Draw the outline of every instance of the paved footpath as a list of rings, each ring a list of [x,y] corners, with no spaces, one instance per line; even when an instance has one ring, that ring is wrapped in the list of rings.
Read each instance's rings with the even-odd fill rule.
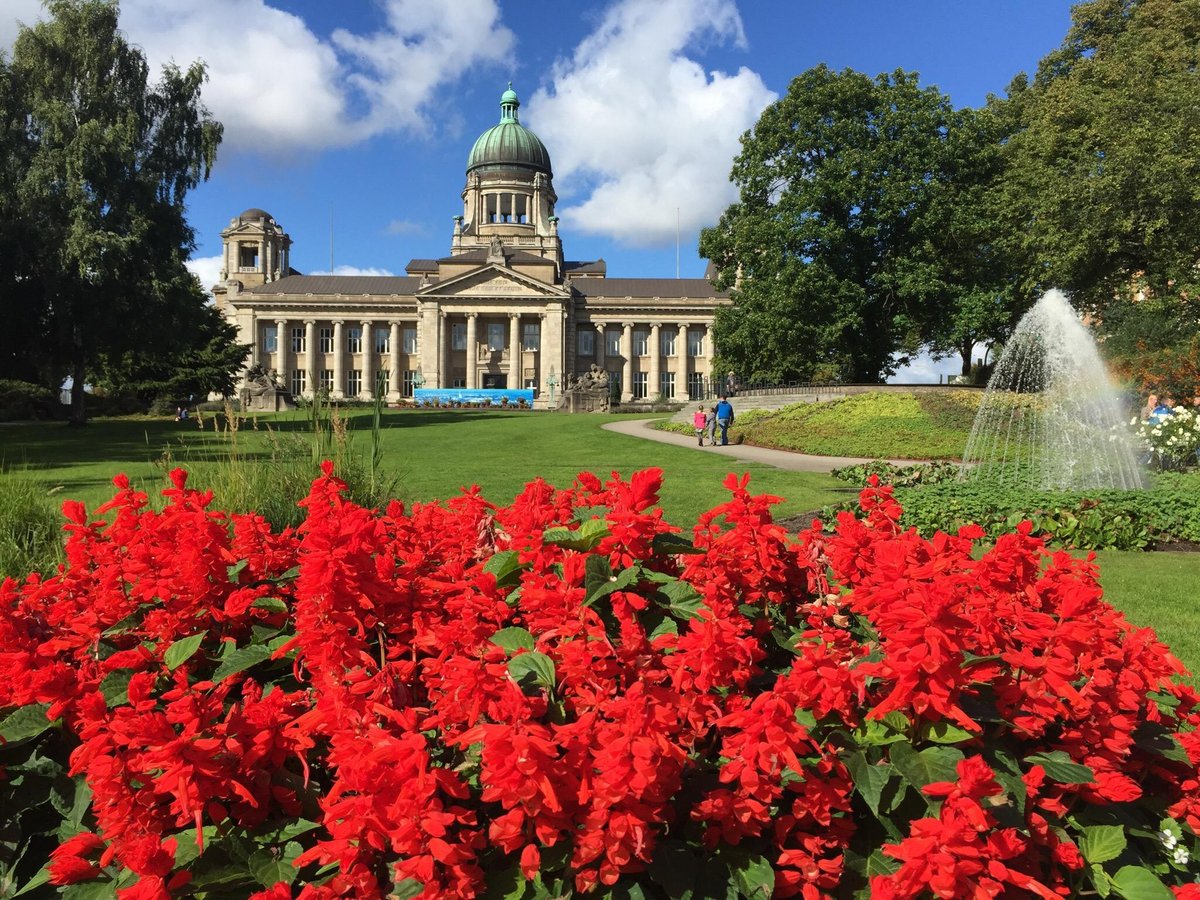
[[[743,461],[764,464],[787,470],[796,471],[829,473],[832,469],[873,461],[869,458],[822,456],[809,455],[784,450],[735,444],[699,447],[694,436],[659,430],[651,427],[658,420],[652,419],[613,421],[602,425],[604,429],[631,436],[694,449],[699,452],[724,456],[738,462]],[[897,465],[913,465],[916,461],[910,460],[888,460]]]

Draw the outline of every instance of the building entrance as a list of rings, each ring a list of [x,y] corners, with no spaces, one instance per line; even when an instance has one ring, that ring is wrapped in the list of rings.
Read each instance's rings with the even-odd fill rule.
[[[504,374],[499,374],[483,373],[483,388],[488,389],[505,389],[507,386],[507,376]]]

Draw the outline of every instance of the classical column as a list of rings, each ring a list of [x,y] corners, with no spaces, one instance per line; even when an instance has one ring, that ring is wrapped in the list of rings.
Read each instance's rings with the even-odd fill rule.
[[[647,390],[647,397],[653,399],[661,393],[661,364],[660,323],[652,323],[651,326],[649,350],[650,354],[650,361],[649,384]]]
[[[315,320],[305,320],[305,329],[306,366],[307,376],[307,390],[310,396],[315,396],[318,389],[318,376],[316,364],[317,360],[316,325]]]
[[[520,343],[520,313],[510,313],[509,346],[510,353],[508,387],[510,389],[518,389],[522,387],[522,355]]]
[[[330,393],[331,399],[345,399],[345,369],[344,360],[345,356],[343,320],[333,320],[333,386]]]
[[[374,380],[373,357],[374,348],[372,330],[372,322],[363,320],[360,325],[361,329],[361,338],[360,347],[362,362],[362,375],[361,398],[369,400],[374,400]]]
[[[621,393],[622,403],[630,403],[633,398],[632,382],[633,376],[633,366],[632,362],[633,356],[632,330],[633,324],[625,321],[622,325],[623,330],[622,334],[621,345],[623,359]]]
[[[477,326],[477,312],[468,312],[466,327],[466,387],[470,389],[478,388],[477,366],[478,360]]]
[[[401,399],[402,377],[400,366],[400,323],[394,320],[389,323],[390,330],[389,335],[389,386],[387,398],[389,402],[396,402]]]
[[[688,347],[688,323],[680,323],[676,345],[677,364],[676,371],[676,397],[681,397],[685,399],[690,399],[688,388],[689,362]]]
[[[447,315],[446,311],[438,310],[435,322],[435,330],[437,343],[436,356],[436,369],[432,387],[441,388],[446,387],[446,362],[447,354],[446,327]]]
[[[251,366],[260,362],[262,349],[261,344],[262,342],[258,332],[258,319],[253,310],[249,310],[247,324],[249,342],[251,343],[250,362]]]
[[[604,369],[606,348],[605,345],[606,323],[599,322],[595,324],[596,333],[595,360],[600,369]]]
[[[288,351],[290,343],[289,324],[287,320],[276,320],[277,334],[277,351],[275,365],[275,370],[282,384],[290,390],[290,377],[287,369],[288,359]]]

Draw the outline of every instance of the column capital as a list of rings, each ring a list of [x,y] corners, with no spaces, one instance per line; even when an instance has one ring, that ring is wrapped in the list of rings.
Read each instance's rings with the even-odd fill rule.
[[[478,315],[478,311],[469,311],[465,313],[467,319],[470,320],[476,319]]]
[[[631,330],[634,326],[634,322],[623,322],[621,327],[624,329]]]
[[[343,319],[331,319],[332,324],[336,326],[340,326],[344,324],[345,320]]]
[[[662,326],[660,322],[652,322],[649,327],[653,330],[659,330]]]
[[[278,326],[282,327],[286,325],[289,320],[285,318],[277,318],[275,321]]]
[[[509,312],[509,316],[510,320],[515,320],[520,318],[521,314],[520,312]]]
[[[313,319],[305,319],[303,323],[307,326],[315,326],[317,320]]]

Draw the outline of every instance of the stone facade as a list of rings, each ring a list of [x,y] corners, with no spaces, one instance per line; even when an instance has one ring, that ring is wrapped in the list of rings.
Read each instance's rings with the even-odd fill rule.
[[[390,403],[412,395],[414,387],[535,388],[538,407],[546,407],[552,389],[599,370],[613,382],[623,405],[662,396],[680,400],[698,396],[710,377],[713,348],[710,330],[715,308],[729,299],[704,279],[608,278],[604,261],[576,262],[563,259],[549,156],[541,142],[517,120],[518,99],[511,89],[501,97],[501,122],[479,137],[468,160],[462,215],[456,218],[449,255],[438,260],[413,259],[402,276],[304,276],[289,266],[290,238],[270,214],[253,207],[232,220],[224,231],[221,282],[213,288],[217,304],[239,328],[240,340],[254,345],[246,367],[260,366],[296,397],[324,388],[333,399],[373,399],[377,388]]]

